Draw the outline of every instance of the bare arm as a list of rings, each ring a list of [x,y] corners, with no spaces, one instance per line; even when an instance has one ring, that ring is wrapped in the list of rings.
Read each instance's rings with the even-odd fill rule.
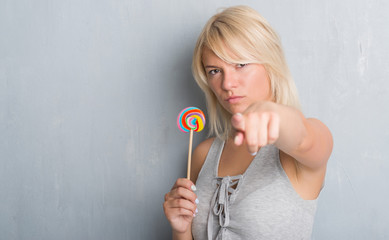
[[[256,152],[262,146],[273,143],[282,151],[294,158],[302,166],[312,170],[319,169],[324,169],[332,150],[333,143],[332,136],[329,130],[323,123],[316,119],[306,119],[302,113],[296,109],[291,107],[271,102],[259,102],[252,105],[241,115],[235,114],[232,119],[232,125],[237,131],[235,139],[235,143],[239,145],[246,141],[249,152]]]

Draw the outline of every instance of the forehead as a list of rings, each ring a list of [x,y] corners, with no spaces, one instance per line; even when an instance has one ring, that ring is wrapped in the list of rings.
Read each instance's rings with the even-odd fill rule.
[[[202,52],[202,61],[205,66],[206,64],[207,63],[213,61],[222,61],[213,51],[206,47],[205,47]]]
[[[202,53],[202,61],[203,65],[206,65],[210,63],[229,63],[229,64],[238,62],[238,60],[239,58],[231,51],[227,48],[223,48],[225,49],[221,52],[223,53],[216,53],[207,47],[204,47]]]

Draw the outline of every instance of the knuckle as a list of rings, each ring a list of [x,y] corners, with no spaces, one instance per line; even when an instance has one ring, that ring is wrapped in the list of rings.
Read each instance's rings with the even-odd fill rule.
[[[177,199],[177,204],[178,206],[182,206],[184,204],[184,200],[182,199]]]
[[[252,147],[256,145],[257,143],[257,139],[255,135],[251,134],[249,134],[246,138],[247,142],[247,145],[250,147]]]
[[[175,183],[177,185],[179,185],[180,181],[180,178],[178,178]]]
[[[255,112],[248,112],[246,115],[246,116],[248,119],[252,119],[257,118],[257,113]]]
[[[258,145],[257,143],[255,144],[248,144],[248,148],[251,149],[256,149]]]
[[[263,146],[267,145],[269,141],[269,139],[267,135],[263,135],[265,136],[262,136],[260,141],[260,145]]]
[[[270,115],[269,116],[269,112],[263,112],[259,115],[259,119],[260,121],[264,121],[268,120]]]
[[[279,119],[279,114],[275,112],[271,112],[270,115],[271,118],[275,119]]]
[[[258,144],[257,142],[253,140],[250,144],[247,145],[251,148],[255,148]]]
[[[271,143],[274,142],[276,139],[274,136],[269,136],[268,140],[270,144]]]
[[[185,188],[190,189],[192,184],[192,183],[189,179],[185,179],[186,183],[185,181]]]
[[[197,195],[194,193],[193,193],[191,198],[193,198],[190,200],[193,200],[194,203],[197,198]]]
[[[278,134],[276,133],[272,133],[269,135],[269,139],[273,141],[277,140],[278,138]]]
[[[179,212],[180,214],[184,214],[185,213],[185,209],[183,208],[179,208]]]
[[[166,214],[168,207],[168,202],[165,202],[164,201],[163,206],[165,213]]]
[[[176,191],[179,196],[182,196],[183,194],[183,188],[180,187],[179,189],[178,187]]]

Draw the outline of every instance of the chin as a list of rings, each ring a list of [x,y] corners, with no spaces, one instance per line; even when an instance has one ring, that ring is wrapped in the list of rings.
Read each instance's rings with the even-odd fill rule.
[[[225,111],[226,111],[232,115],[236,114],[237,113],[243,113],[245,111],[248,106],[240,104],[239,105],[237,104],[234,104],[230,105],[226,105],[228,106],[222,105],[221,105]]]
[[[243,113],[245,109],[239,108],[234,108],[230,109],[225,109],[232,115],[233,115],[237,113]]]

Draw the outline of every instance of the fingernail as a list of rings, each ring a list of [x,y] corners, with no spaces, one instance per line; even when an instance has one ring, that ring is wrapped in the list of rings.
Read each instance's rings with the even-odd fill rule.
[[[240,113],[236,113],[237,116],[242,116],[242,114]]]
[[[191,188],[193,191],[196,191],[197,189],[195,185],[192,185]]]
[[[199,202],[199,201],[196,197],[195,203],[198,204]]]
[[[196,214],[193,214],[193,217],[196,217]]]
[[[254,152],[249,154],[253,155],[251,156],[256,156],[258,152]]]
[[[195,213],[198,213],[198,209],[196,207]]]

